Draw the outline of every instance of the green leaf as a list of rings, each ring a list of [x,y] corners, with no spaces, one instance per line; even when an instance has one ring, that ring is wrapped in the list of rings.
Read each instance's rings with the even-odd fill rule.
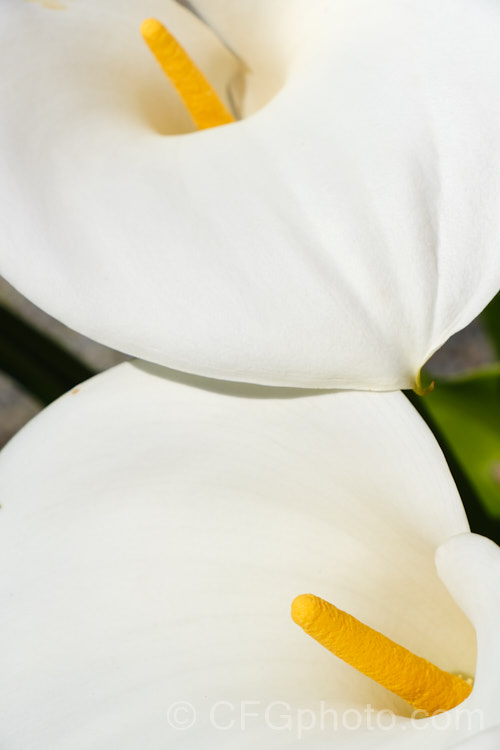
[[[434,391],[422,399],[422,409],[430,416],[447,443],[481,501],[483,507],[492,518],[500,519],[500,365],[495,365],[488,368],[450,379],[437,380]]]
[[[484,325],[489,335],[490,340],[494,347],[498,358],[500,359],[500,292],[490,303],[483,312],[481,317]]]

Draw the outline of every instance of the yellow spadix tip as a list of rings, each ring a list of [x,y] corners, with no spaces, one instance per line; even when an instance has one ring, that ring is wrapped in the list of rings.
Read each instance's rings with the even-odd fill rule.
[[[294,599],[291,609],[292,619],[308,634],[333,654],[403,699],[419,711],[429,715],[452,709],[465,700],[472,690],[471,685],[462,678],[444,671],[400,645],[319,597],[311,594],[303,594]]]
[[[143,37],[150,39],[158,39],[161,35],[164,27],[160,22],[153,18],[148,18],[143,21],[140,27],[140,30]]]
[[[312,624],[316,618],[319,612],[321,599],[311,594],[303,594],[298,596],[293,600],[291,610],[291,615],[294,622],[302,628],[307,630]]]
[[[234,118],[222,102],[213,88],[182,47],[164,26],[157,19],[149,18],[142,22],[140,29],[144,39],[165,74],[174,86],[182,99],[196,125],[201,129],[214,127],[234,122]]]

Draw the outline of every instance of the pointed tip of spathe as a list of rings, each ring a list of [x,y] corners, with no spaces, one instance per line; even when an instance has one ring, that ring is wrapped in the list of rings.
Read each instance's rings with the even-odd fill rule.
[[[435,381],[433,380],[426,386],[423,385],[422,380],[422,370],[420,369],[416,375],[415,382],[412,389],[416,395],[421,396],[425,396],[431,393],[434,389],[435,385]]]

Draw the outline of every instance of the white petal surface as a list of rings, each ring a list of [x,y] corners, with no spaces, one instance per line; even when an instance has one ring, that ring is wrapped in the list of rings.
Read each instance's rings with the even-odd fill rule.
[[[434,550],[449,536],[467,531],[463,509],[440,451],[426,426],[401,394],[314,393],[232,385],[202,380],[138,363],[127,363],[88,382],[49,407],[14,439],[0,456],[0,629],[2,658],[0,738],[3,750],[133,750],[293,747],[298,743],[301,726],[309,747],[328,748],[341,737],[343,747],[421,747],[422,731],[412,732],[407,705],[323,650],[290,620],[290,603],[298,593],[313,592],[324,597],[446,669],[474,672],[475,634],[434,570]],[[392,731],[380,729],[362,730],[368,702]],[[457,740],[456,733],[431,730],[434,748],[448,748]],[[194,725],[182,731],[173,726],[193,718],[185,701],[195,709]],[[338,711],[338,732],[329,713],[329,709]],[[398,719],[376,710],[395,709]],[[243,721],[240,711],[258,714]]]
[[[119,349],[182,370],[229,379],[274,384],[381,389],[412,386],[421,365],[448,336],[468,323],[499,289],[500,182],[500,6],[490,0],[241,0],[206,0],[198,4],[250,67],[242,110],[248,117],[234,125],[181,136],[192,126],[139,36],[138,26],[145,14],[159,17],[177,34],[222,93],[234,79],[237,68],[212,34],[170,0],[65,0],[68,9],[54,12],[35,2],[3,0],[0,12],[0,129],[1,271],[18,288],[44,309],[83,333]]]
[[[500,745],[500,727],[477,735],[459,746],[456,750],[497,750]]]
[[[476,675],[475,700],[485,713],[485,728],[498,724],[498,696],[500,692],[500,644],[498,636],[500,619],[500,548],[489,540],[477,535],[465,534],[450,540],[439,549],[437,555],[437,567],[444,582],[459,605],[467,615],[475,627],[478,639],[478,651]]]

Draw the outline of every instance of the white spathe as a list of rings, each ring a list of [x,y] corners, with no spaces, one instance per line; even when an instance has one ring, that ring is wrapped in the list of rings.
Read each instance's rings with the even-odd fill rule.
[[[0,456],[0,635],[2,659],[0,731],[3,750],[140,750],[304,747],[310,748],[422,748],[422,737],[433,750],[452,747],[496,723],[500,659],[497,634],[499,618],[499,551],[490,541],[469,534],[463,508],[440,450],[425,424],[401,394],[326,393],[271,389],[208,381],[139,363],[127,363],[93,379],[49,407],[14,438]],[[474,625],[478,635],[477,684],[462,708],[483,713],[442,731],[423,721],[413,728],[407,705],[324,650],[291,622],[290,603],[297,594],[309,592],[322,596],[447,670],[475,673],[476,649]],[[396,711],[393,730],[351,729],[358,709],[364,722],[368,703],[384,727],[392,719],[383,709]],[[297,738],[303,711],[312,711],[317,724]],[[197,713],[191,728],[174,729],[192,719],[187,701]],[[330,709],[338,712],[339,729],[333,732]],[[440,547],[439,579],[434,563],[435,550]],[[241,712],[249,714],[243,730]],[[328,711],[321,729],[321,712]]]
[[[270,384],[386,390],[413,386],[421,366],[446,339],[476,316],[500,287],[500,96],[500,5],[489,0],[202,0],[198,7],[243,58],[249,69],[242,105],[244,119],[234,125],[194,134],[186,112],[140,37],[139,24],[145,16],[158,16],[178,37],[224,96],[239,66],[207,27],[171,0],[62,0],[66,10],[48,10],[42,3],[2,0],[0,11],[0,203],[0,271],[37,304],[72,327],[114,348],[186,371],[227,379]]]

